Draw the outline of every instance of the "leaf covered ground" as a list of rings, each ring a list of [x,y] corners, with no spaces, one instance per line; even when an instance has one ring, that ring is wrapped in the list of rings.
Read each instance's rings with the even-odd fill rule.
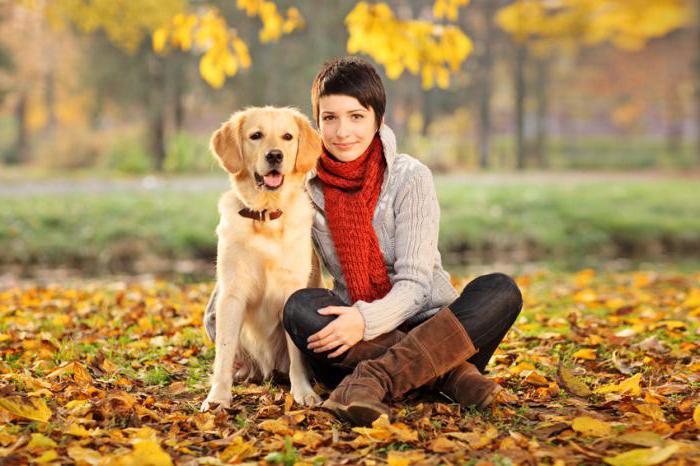
[[[645,272],[605,274],[584,270],[575,274],[536,273],[517,277],[526,298],[522,315],[489,364],[489,374],[505,387],[514,400],[483,411],[462,408],[438,396],[415,392],[393,406],[393,424],[382,418],[372,428],[353,428],[320,409],[306,409],[293,403],[286,386],[273,383],[235,386],[232,409],[215,413],[197,412],[207,392],[207,378],[215,352],[201,331],[202,312],[211,290],[211,284],[119,283],[17,288],[0,291],[0,464],[60,464],[141,465],[250,463],[309,464],[472,464],[487,465],[534,464],[611,464],[615,465],[700,464],[700,273],[688,274]],[[461,289],[469,276],[454,282]]]

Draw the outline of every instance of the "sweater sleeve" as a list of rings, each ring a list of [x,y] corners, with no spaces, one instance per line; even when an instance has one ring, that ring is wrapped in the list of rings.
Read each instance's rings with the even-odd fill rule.
[[[395,202],[395,247],[396,259],[394,265],[395,274],[392,280],[392,288],[386,296],[372,302],[358,301],[354,304],[365,320],[364,340],[370,340],[396,328],[408,318],[420,311],[428,301],[431,294],[430,288],[437,248],[440,212],[431,172],[428,168],[421,164],[407,183],[402,191],[398,193]]]

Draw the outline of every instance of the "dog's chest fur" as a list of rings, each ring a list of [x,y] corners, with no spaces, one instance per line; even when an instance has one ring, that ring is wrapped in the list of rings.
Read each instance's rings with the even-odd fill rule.
[[[219,257],[225,262],[217,264],[219,271],[219,280],[228,280],[232,289],[242,290],[244,286],[248,296],[240,339],[241,349],[248,353],[258,365],[263,376],[267,377],[274,370],[287,373],[289,365],[284,329],[281,324],[283,308],[287,298],[296,290],[306,287],[311,273],[312,247],[310,232],[312,217],[312,206],[302,191],[292,202],[286,202],[286,208],[280,218],[264,222],[255,221],[238,215],[240,201],[231,193],[224,194],[219,205],[221,220],[216,232],[219,237],[219,247],[227,250]],[[226,258],[235,257],[235,262],[244,266],[230,267],[225,263],[231,260]]]

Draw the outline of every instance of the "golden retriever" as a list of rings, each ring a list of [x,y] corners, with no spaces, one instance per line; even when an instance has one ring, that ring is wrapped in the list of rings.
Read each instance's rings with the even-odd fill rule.
[[[314,167],[321,152],[320,138],[304,115],[292,108],[267,107],[250,108],[237,112],[214,133],[211,140],[211,149],[222,167],[229,173],[232,189],[224,194],[218,204],[220,222],[217,228],[217,282],[215,358],[210,391],[200,410],[206,411],[216,406],[230,407],[235,365],[241,366],[237,378],[245,377],[250,373],[258,373],[267,378],[275,371],[289,375],[292,396],[297,403],[313,406],[321,401],[311,386],[302,355],[282,326],[282,314],[286,298],[300,288],[322,286],[318,262],[313,252],[311,235],[312,207],[304,188],[304,175]]]

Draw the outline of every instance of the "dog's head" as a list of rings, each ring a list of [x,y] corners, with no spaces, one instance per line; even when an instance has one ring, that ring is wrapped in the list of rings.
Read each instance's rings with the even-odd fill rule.
[[[251,176],[258,190],[265,191],[276,191],[282,187],[286,176],[293,174],[304,174],[314,167],[322,149],[320,138],[305,116],[294,108],[277,108],[267,106],[250,108],[237,112],[214,133],[211,140],[211,149],[224,169],[234,175]]]

